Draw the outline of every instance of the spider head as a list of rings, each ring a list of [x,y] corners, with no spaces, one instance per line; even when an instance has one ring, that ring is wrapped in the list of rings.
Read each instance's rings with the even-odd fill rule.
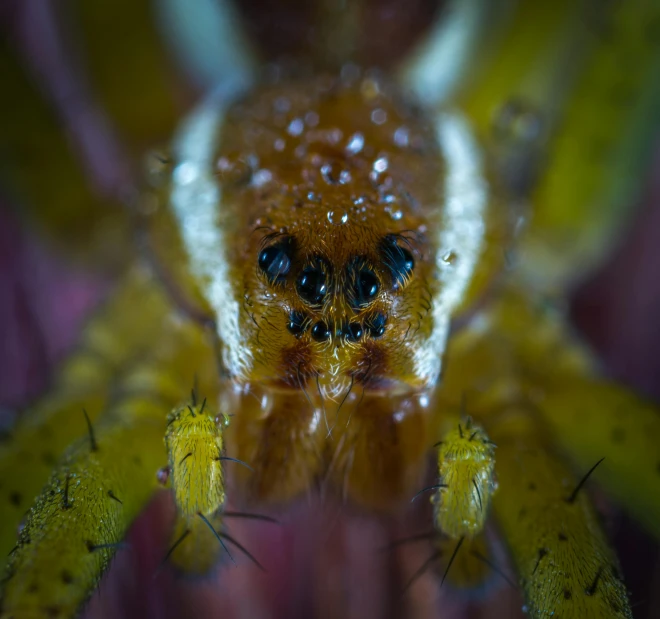
[[[178,284],[216,327],[227,373],[239,381],[298,390],[311,380],[332,394],[356,382],[373,391],[391,391],[427,388],[438,380],[451,317],[469,299],[475,299],[473,280],[482,288],[497,267],[502,248],[487,222],[487,186],[481,174],[480,156],[464,121],[448,114],[427,117],[397,100],[370,79],[359,85],[320,81],[312,91],[285,84],[261,91],[224,110],[212,99],[192,116],[177,139],[171,182],[163,188],[168,209],[154,207],[154,220],[169,212],[171,236],[161,234],[157,245]],[[485,253],[488,242],[494,251]]]
[[[257,268],[246,269],[244,305],[245,331],[256,354],[255,370],[260,373],[259,380],[296,388],[311,380],[317,381],[329,393],[338,393],[350,383],[361,384],[371,390],[418,387],[427,384],[427,377],[420,374],[417,352],[433,331],[432,300],[438,284],[433,278],[434,266],[427,256],[424,234],[417,232],[398,232],[391,229],[391,223],[365,214],[360,208],[327,209],[311,208],[301,221],[284,229],[256,230],[247,257]],[[340,213],[338,221],[332,221],[336,210]]]

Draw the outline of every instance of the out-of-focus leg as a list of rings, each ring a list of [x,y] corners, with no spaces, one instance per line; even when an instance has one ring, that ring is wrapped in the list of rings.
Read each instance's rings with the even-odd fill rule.
[[[575,432],[582,449],[591,444],[594,448],[573,471],[555,451],[555,440],[564,441],[563,436],[549,432],[547,420],[552,418],[557,425],[569,410],[581,409],[589,397],[572,390],[570,377],[589,376],[595,369],[589,353],[568,336],[562,313],[509,288],[487,314],[478,318],[450,347],[451,360],[444,377],[443,401],[438,404],[439,415],[451,413],[463,397],[466,409],[484,428],[495,445],[495,471],[499,487],[493,498],[493,511],[518,572],[526,602],[532,616],[543,616],[552,613],[575,617],[628,617],[630,613],[625,588],[620,579],[615,555],[609,548],[580,480],[605,453],[592,440],[592,435],[609,437],[609,433],[599,427],[598,402],[589,402],[592,411],[591,422],[570,429],[564,420],[562,429]],[[635,473],[629,469],[620,473],[620,483]],[[650,451],[640,443],[641,459],[650,457]],[[638,485],[633,492],[645,496],[649,492]]]
[[[123,281],[108,302],[104,304],[82,333],[77,347],[59,370],[52,390],[21,415],[17,424],[0,446],[0,552],[7,553],[14,544],[18,525],[34,498],[41,489],[59,456],[72,441],[87,431],[85,413],[93,423],[106,405],[117,380],[116,374],[141,355],[158,339],[159,334],[171,329],[175,316],[164,295],[145,272],[136,270]]]
[[[577,377],[553,384],[535,401],[546,423],[552,430],[558,441],[580,468],[587,469],[600,459],[605,459],[594,473],[594,477],[605,489],[655,536],[660,539],[660,454],[658,446],[660,439],[660,414],[657,408],[624,388],[588,377]]]
[[[51,478],[28,515],[17,545],[10,555],[2,601],[3,616],[72,617],[92,592],[121,542],[126,530],[157,488],[157,470],[167,463],[167,453],[163,442],[169,409],[185,399],[196,373],[201,388],[214,400],[219,395],[213,349],[199,330],[189,326],[163,333],[158,346],[147,360],[133,367],[117,386],[117,395],[98,423],[93,425],[86,435],[71,446],[57,465]]]

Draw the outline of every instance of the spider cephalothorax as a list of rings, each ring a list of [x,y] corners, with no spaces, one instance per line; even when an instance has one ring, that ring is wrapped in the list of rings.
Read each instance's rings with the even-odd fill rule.
[[[182,226],[185,257],[201,279],[224,346],[224,359],[229,373],[240,379],[297,388],[316,376],[329,393],[338,394],[353,381],[377,389],[430,387],[438,378],[451,313],[460,302],[466,305],[465,294],[476,270],[480,269],[480,287],[500,268],[501,260],[482,260],[495,236],[501,241],[505,232],[502,226],[495,233],[483,166],[469,132],[460,117],[445,114],[426,115],[405,101],[394,86],[356,68],[350,78],[321,77],[311,81],[283,80],[229,104],[209,101],[198,129],[181,136],[182,149],[191,148],[194,140],[210,140],[196,173],[182,152],[173,164],[173,215]],[[216,194],[205,215],[196,197],[213,186]],[[202,246],[223,261],[221,270],[202,257]],[[227,288],[223,294],[207,293],[216,284]],[[223,227],[213,240],[209,226]],[[240,342],[229,335],[238,328],[242,335]],[[196,219],[209,218],[196,232]],[[231,274],[229,282],[221,283],[225,273]]]

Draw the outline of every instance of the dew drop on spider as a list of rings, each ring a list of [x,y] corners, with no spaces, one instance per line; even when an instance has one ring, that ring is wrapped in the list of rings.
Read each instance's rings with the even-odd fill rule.
[[[347,223],[349,219],[349,214],[345,211],[338,211],[332,210],[327,212],[327,218],[330,223],[334,225],[342,225]]]

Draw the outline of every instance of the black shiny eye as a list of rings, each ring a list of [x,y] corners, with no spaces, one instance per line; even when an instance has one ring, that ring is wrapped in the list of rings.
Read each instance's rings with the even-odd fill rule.
[[[317,322],[313,327],[311,333],[313,339],[319,342],[326,341],[330,336],[330,331],[327,325],[323,322]]]
[[[306,316],[300,312],[292,311],[289,316],[289,321],[287,327],[290,333],[296,337],[300,337],[305,331],[308,325],[307,323]]]
[[[363,330],[362,326],[358,323],[350,323],[345,326],[344,330],[344,334],[347,340],[354,342],[358,341],[363,335]]]
[[[368,269],[364,269],[360,271],[357,284],[358,297],[361,301],[361,304],[367,303],[373,300],[378,293],[380,284],[374,272]]]
[[[317,258],[313,264],[304,268],[297,280],[296,287],[299,294],[305,301],[313,305],[320,305],[328,291],[327,280],[327,273],[329,269],[320,258]]]
[[[388,235],[383,240],[380,247],[380,251],[384,264],[391,273],[395,287],[401,286],[406,283],[411,276],[415,265],[414,259],[411,253],[408,249],[397,244],[396,236]]]
[[[368,320],[368,321],[365,325],[368,331],[370,336],[374,338],[378,338],[382,336],[385,332],[386,317],[382,314],[376,314]]]
[[[258,263],[260,268],[266,275],[271,282],[281,282],[290,271],[291,267],[292,243],[291,238],[266,248],[261,251],[258,258]]]
[[[356,258],[348,267],[348,272],[349,290],[348,294],[350,303],[353,310],[357,311],[371,303],[376,297],[380,289],[380,281],[372,269],[368,266],[363,258]]]

